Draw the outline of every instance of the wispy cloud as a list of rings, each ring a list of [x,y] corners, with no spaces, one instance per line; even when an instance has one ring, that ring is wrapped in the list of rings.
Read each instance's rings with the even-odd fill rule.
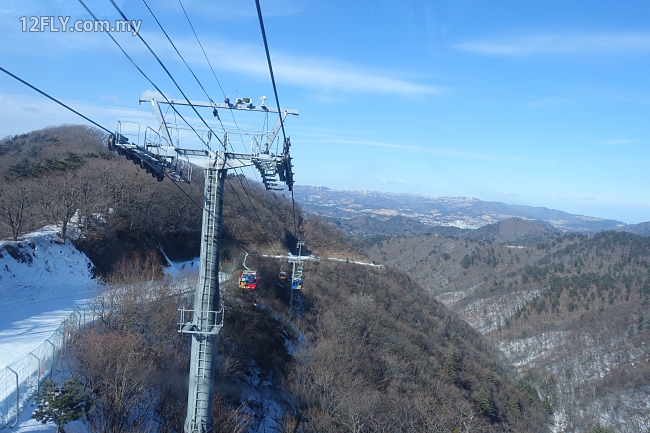
[[[243,18],[257,18],[256,9],[252,3],[239,0],[221,0],[217,2],[213,2],[201,0],[184,0],[183,5],[192,19],[199,16],[221,21],[230,20],[240,20]],[[305,3],[298,0],[269,0],[262,2],[264,17],[294,15],[301,12],[308,7]],[[179,5],[177,0],[157,1],[157,7],[164,7],[168,12],[183,13]]]
[[[332,58],[304,56],[300,54],[275,51],[273,55],[274,76],[278,82],[309,89],[319,94],[325,94],[327,99],[332,102],[340,101],[342,95],[364,93],[401,95],[410,97],[434,95],[446,92],[444,88],[403,78],[410,74],[404,71],[370,68]],[[29,51],[34,57],[55,58],[60,59],[78,52],[105,52],[110,55],[117,53],[115,46],[106,35],[99,33],[59,34],[39,33],[26,35],[13,32],[6,44],[0,45],[0,56]],[[253,44],[217,38],[202,38],[202,43],[212,64],[218,70],[242,74],[255,79],[268,81],[268,67],[262,44]],[[164,36],[143,30],[139,33],[165,62],[173,62],[181,66],[176,78],[188,73],[180,59]],[[195,68],[208,68],[204,55],[194,38],[186,37],[174,37],[174,43],[187,61]],[[123,47],[143,67],[141,60],[150,56],[143,44],[135,38],[116,35]]]
[[[277,81],[313,89],[319,92],[332,92],[335,99],[337,91],[347,92],[413,95],[431,95],[443,93],[445,89],[400,78],[400,72],[389,72],[378,70],[370,70],[361,66],[343,62],[330,58],[301,56],[276,51],[273,56],[274,74]],[[259,77],[266,80],[268,73],[264,52],[261,46],[214,39],[203,43],[208,55],[220,69]],[[175,43],[192,63],[205,66],[204,57],[196,43],[189,38]],[[177,61],[177,57],[168,49],[167,54]],[[160,40],[159,45],[165,45],[165,41]]]
[[[597,198],[590,196],[581,196],[583,197],[574,196],[570,197],[566,196],[557,196],[555,199],[558,201],[563,201],[584,202],[595,202]]]
[[[141,93],[140,98],[145,99],[164,99],[163,95],[160,92],[149,89]]]
[[[560,98],[551,97],[528,103],[523,105],[530,108],[552,108],[568,104],[569,102],[566,98]]]
[[[608,140],[603,140],[598,142],[597,144],[602,145],[616,146],[617,145],[624,145],[638,143],[639,141],[640,140],[632,139],[612,139]]]
[[[402,180],[393,180],[385,178],[382,178],[380,181],[381,184],[388,185],[403,185],[406,183]]]
[[[628,55],[645,54],[650,53],[650,32],[593,32],[591,33],[557,33],[530,35],[515,35],[507,37],[495,38],[462,42],[454,45],[455,49],[491,56],[516,57],[539,55],[587,55],[599,54]]]
[[[366,146],[390,149],[400,150],[413,153],[426,154],[431,154],[456,157],[482,160],[489,161],[498,161],[524,163],[532,163],[536,164],[549,162],[535,159],[512,156],[495,155],[444,148],[429,147],[399,144],[395,143],[366,140],[338,139],[333,138],[331,139],[299,140],[295,142],[314,143],[327,143],[344,144]]]
[[[502,195],[514,197],[518,196],[521,194],[511,192],[509,191],[502,191]]]
[[[88,123],[73,113],[53,102],[38,95],[15,94],[3,93],[0,97],[0,118],[5,119],[0,124],[0,137],[21,133],[54,125],[69,123],[82,124]],[[149,126],[156,127],[155,118],[150,114],[150,110],[146,108],[140,110],[98,105],[82,101],[68,100],[63,99],[63,102],[112,131],[120,119],[128,119],[139,123],[142,127]]]
[[[120,103],[121,102],[120,98],[113,94],[109,94],[111,95],[102,95],[101,99],[109,101],[116,103]]]

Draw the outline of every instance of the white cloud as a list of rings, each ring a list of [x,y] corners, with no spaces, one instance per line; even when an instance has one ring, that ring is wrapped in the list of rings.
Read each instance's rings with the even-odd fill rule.
[[[381,184],[388,185],[402,185],[406,183],[402,180],[393,180],[385,178],[382,178],[380,181]]]
[[[298,54],[274,51],[272,57],[275,78],[278,82],[311,89],[320,94],[326,93],[331,101],[339,100],[345,92],[358,93],[391,94],[408,96],[441,94],[445,89],[401,78],[404,72],[373,69],[328,58],[303,56]],[[83,53],[89,50],[120,56],[115,45],[106,35],[99,33],[43,33],[25,34],[13,32],[6,44],[0,45],[0,55],[13,55],[27,50],[37,56],[60,59],[67,54]],[[239,73],[264,81],[269,81],[268,65],[262,44],[249,44],[235,41],[211,38],[202,38],[202,43],[213,66],[218,70]],[[204,55],[194,37],[172,38],[180,52],[193,68],[208,68]],[[163,61],[181,63],[180,59],[164,36],[142,30],[140,34]],[[141,59],[148,59],[150,55],[146,47],[136,38],[122,34],[115,34],[118,40],[126,51],[141,67],[145,66]],[[181,74],[188,73],[183,65]]]
[[[160,92],[149,89],[145,91],[140,95],[141,100],[142,99],[164,99],[163,95]]]
[[[562,98],[549,97],[544,99],[525,104],[523,104],[527,107],[532,108],[551,108],[559,106],[568,104],[570,102],[566,99]]]
[[[0,116],[3,120],[0,124],[0,137],[28,132],[50,126],[69,123],[78,124],[88,124],[85,120],[61,106],[39,95],[13,94],[5,93],[0,95]],[[61,101],[110,130],[114,130],[118,120],[128,120],[138,122],[143,130],[147,126],[156,126],[154,117],[146,107],[144,110],[126,109],[115,107],[98,105],[81,101],[67,100]]]
[[[101,99],[109,101],[116,103],[120,103],[121,102],[120,98],[113,94],[109,95],[102,95]]]
[[[217,2],[200,0],[183,0],[183,5],[193,23],[197,17],[207,17],[213,20],[240,20],[244,18],[256,18],[257,14],[254,2],[243,2],[240,0],[221,0]],[[306,3],[298,0],[266,0],[261,3],[262,10],[264,17],[294,15],[301,12],[305,9]],[[156,7],[161,7],[167,9],[167,11],[177,13],[185,21],[182,9],[179,5],[178,0],[156,1]]]
[[[360,66],[326,58],[302,56],[274,51],[272,58],[275,79],[281,83],[290,84],[313,89],[319,92],[330,92],[329,98],[338,98],[337,91],[362,93],[399,94],[410,96],[440,94],[444,89],[399,78],[399,72],[388,73],[384,71],[369,70]],[[218,69],[242,73],[268,81],[268,68],[264,51],[262,46],[214,39],[209,39],[202,42],[213,65]],[[207,66],[203,53],[194,39],[180,39],[174,42],[188,62],[203,67]],[[170,44],[160,38],[146,35],[145,39],[158,51],[158,47],[165,47]],[[171,48],[161,48],[160,52],[169,60],[180,61]]]
[[[639,141],[640,140],[632,139],[611,139],[607,140],[603,140],[598,142],[597,144],[602,145],[622,145],[638,143]]]
[[[453,45],[456,49],[493,56],[516,57],[538,55],[552,55],[561,54],[565,55],[602,54],[624,55],[645,54],[650,53],[650,32],[594,32],[592,33],[558,33],[531,35],[515,35],[508,37],[469,41]]]
[[[509,191],[502,191],[502,193],[500,194],[513,197],[519,196],[521,194],[511,192]]]
[[[473,152],[444,148],[417,146],[367,140],[355,140],[340,138],[333,138],[329,139],[292,140],[292,141],[306,143],[327,143],[344,144],[366,146],[392,149],[421,154],[430,154],[491,161],[499,161],[525,163],[533,163],[537,164],[551,162],[541,160],[512,156],[507,156],[495,155]]]

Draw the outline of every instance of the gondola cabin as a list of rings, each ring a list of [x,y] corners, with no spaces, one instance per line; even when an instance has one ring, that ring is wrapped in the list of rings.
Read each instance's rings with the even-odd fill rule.
[[[281,271],[279,274],[279,279],[283,281],[287,279],[287,273],[285,271]]]
[[[244,271],[240,278],[240,288],[245,289],[254,290],[257,288],[258,278],[256,271]]]
[[[292,279],[292,289],[295,290],[302,290],[303,286],[303,280],[300,278],[296,278]]]

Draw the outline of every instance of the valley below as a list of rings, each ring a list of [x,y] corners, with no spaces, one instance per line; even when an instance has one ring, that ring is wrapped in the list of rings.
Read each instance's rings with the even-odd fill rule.
[[[284,196],[264,191],[263,186],[243,176],[230,175],[225,193],[221,239],[221,270],[231,276],[219,286],[226,324],[218,339],[214,418],[224,422],[221,431],[364,432],[467,432],[645,433],[650,423],[650,239],[628,231],[642,232],[647,224],[635,226],[541,208],[526,208],[465,198],[443,198],[296,187],[297,206]],[[194,267],[200,242],[202,173],[180,193],[174,185],[144,176],[123,158],[107,151],[100,133],[84,127],[66,126],[29,133],[0,141],[3,213],[29,203],[18,224],[7,218],[0,219],[0,232],[5,239],[0,286],[7,310],[47,291],[58,293],[66,284],[87,292],[87,285],[101,285],[100,319],[78,334],[65,356],[72,373],[79,374],[86,390],[100,405],[86,415],[85,431],[104,431],[110,418],[110,431],[182,431],[187,391],[189,340],[177,332],[178,309],[192,302],[189,289],[176,290],[162,270],[168,259]],[[304,289],[293,294],[290,283],[277,278],[298,239],[305,240]],[[139,389],[129,401],[111,402],[115,384],[135,380]],[[260,279],[256,290],[242,290],[237,279],[245,266],[256,269]],[[111,359],[132,363],[137,374],[123,377],[101,363]],[[28,234],[45,226],[52,232],[45,239]]]
[[[598,422],[619,432],[645,432],[650,424],[650,318],[648,264],[650,257],[650,239],[625,233],[603,232],[592,237],[576,234],[557,236],[549,242],[523,246],[426,234],[380,237],[372,239],[369,254],[372,260],[401,267],[427,290],[500,349],[502,360],[515,368],[520,377],[529,377],[536,388],[536,396],[552,416],[554,432],[587,432]],[[520,221],[521,233],[525,233],[532,223]]]

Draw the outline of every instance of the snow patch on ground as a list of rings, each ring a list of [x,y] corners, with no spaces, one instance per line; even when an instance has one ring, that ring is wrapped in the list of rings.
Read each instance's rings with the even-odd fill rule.
[[[527,367],[532,367],[536,364],[536,360],[540,358],[545,359],[559,346],[564,344],[566,340],[567,331],[553,331],[546,332],[536,336],[510,341],[502,341],[497,345],[507,358],[509,363],[516,367],[526,366]]]
[[[475,285],[466,290],[462,290],[450,292],[446,292],[436,296],[436,298],[446,306],[450,308],[452,305],[465,298],[478,289],[478,288],[485,283],[483,282]]]
[[[510,293],[497,297],[482,299],[476,301],[456,312],[471,326],[475,329],[484,334],[497,329],[503,325],[503,321],[512,316],[530,300],[540,295],[541,290],[534,290],[530,291]]]

